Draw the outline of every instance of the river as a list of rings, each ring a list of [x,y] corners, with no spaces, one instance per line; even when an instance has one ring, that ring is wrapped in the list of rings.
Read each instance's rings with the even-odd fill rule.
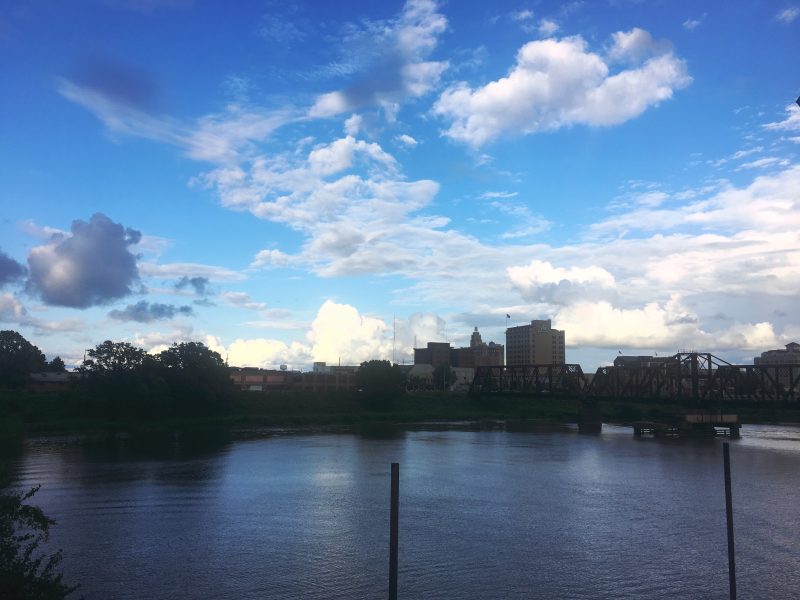
[[[58,523],[51,535],[52,546],[63,548],[65,581],[82,584],[79,593],[90,599],[266,598],[271,599],[385,598],[387,594],[390,462],[400,462],[400,598],[727,598],[728,591],[722,451],[721,440],[634,439],[630,429],[605,425],[601,435],[581,435],[570,429],[536,432],[411,430],[380,437],[350,434],[266,432],[256,436],[205,435],[181,440],[134,440],[89,443],[54,437],[29,439],[11,464],[15,486],[43,485],[34,499]],[[742,439],[731,442],[738,587],[741,598],[799,598],[800,594],[800,428],[786,426],[744,426]]]

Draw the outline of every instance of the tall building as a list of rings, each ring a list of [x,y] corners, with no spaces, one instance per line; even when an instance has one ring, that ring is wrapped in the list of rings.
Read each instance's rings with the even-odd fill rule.
[[[791,342],[783,349],[772,350],[764,352],[758,357],[754,357],[754,364],[760,366],[783,365],[800,365],[800,344],[795,342]]]
[[[551,319],[545,320],[533,320],[530,325],[511,327],[506,330],[506,364],[510,366],[518,365],[545,364],[565,364],[565,331],[551,328]]]

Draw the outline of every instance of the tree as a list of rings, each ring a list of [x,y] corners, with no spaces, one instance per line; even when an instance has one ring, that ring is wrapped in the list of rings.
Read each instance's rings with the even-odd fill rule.
[[[181,344],[173,343],[171,347],[163,351],[159,355],[159,360],[162,365],[169,368],[174,368],[186,370],[219,369],[224,368],[225,364],[220,355],[203,344],[198,342],[182,342]]]
[[[89,359],[84,360],[81,369],[91,374],[114,374],[129,373],[141,368],[146,361],[148,355],[145,351],[126,342],[114,342],[107,340],[93,349],[88,350]]]
[[[442,364],[435,367],[432,374],[434,389],[441,390],[443,391],[450,388],[453,383],[455,383],[457,376],[456,372],[447,364]]]
[[[398,365],[393,365],[387,360],[372,360],[361,363],[356,375],[357,384],[359,389],[363,394],[368,404],[375,408],[384,409],[389,408],[394,400],[404,392],[406,384],[406,375]]]
[[[29,373],[43,371],[47,365],[45,356],[38,347],[32,344],[16,331],[4,330],[0,332],[0,385],[5,384],[13,387],[21,385],[26,381]]]
[[[225,395],[233,386],[226,366],[220,355],[199,342],[176,343],[158,355],[158,363],[161,368],[161,374],[167,383],[175,403],[175,409],[185,413],[209,408],[224,403]]]
[[[68,596],[78,588],[63,584],[63,575],[57,569],[62,559],[61,550],[48,556],[37,552],[40,543],[47,541],[50,527],[55,524],[54,520],[46,516],[40,508],[26,503],[38,490],[39,485],[26,492],[9,492],[5,489],[0,490],[0,597],[12,600],[33,598],[44,600],[59,600]],[[5,488],[9,483],[4,476],[0,488]]]
[[[57,356],[47,364],[46,371],[56,373],[61,373],[66,371],[65,365],[62,359],[58,356]]]

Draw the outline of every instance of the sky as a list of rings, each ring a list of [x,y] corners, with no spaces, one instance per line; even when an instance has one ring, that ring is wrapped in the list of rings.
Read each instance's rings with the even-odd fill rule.
[[[0,328],[17,330],[48,354],[77,365],[86,350],[110,338],[157,352],[174,342],[202,341],[236,366],[310,368],[312,361],[352,364],[375,358],[411,363],[414,345],[438,340],[466,346],[475,326],[486,341],[504,342],[504,328],[544,318],[566,332],[567,360],[591,372],[622,354],[672,354],[681,350],[707,351],[735,363],[749,364],[758,353],[800,340],[800,106],[800,2],[768,1],[599,0],[595,1],[247,1],[227,3],[204,0],[9,0],[0,9]]]

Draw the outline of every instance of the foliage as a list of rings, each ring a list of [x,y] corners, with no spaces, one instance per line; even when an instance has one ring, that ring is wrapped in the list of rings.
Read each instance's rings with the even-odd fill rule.
[[[372,360],[362,363],[356,375],[356,379],[359,390],[364,394],[364,399],[369,406],[379,409],[386,409],[390,407],[395,398],[403,394],[406,386],[406,375],[398,365],[393,365],[387,360]]]
[[[161,377],[166,381],[175,403],[174,407],[177,412],[184,413],[207,409],[223,404],[226,395],[231,392],[233,387],[226,365],[218,353],[197,342],[187,342],[173,345],[160,353],[157,359]]]
[[[16,331],[4,330],[0,332],[0,385],[7,385],[15,388],[25,383],[29,373],[44,371],[47,364],[45,356],[39,348],[29,342]]]
[[[49,556],[38,551],[39,544],[48,540],[50,527],[55,524],[54,520],[46,516],[40,508],[26,503],[38,491],[39,485],[26,492],[10,492],[3,488],[0,492],[0,591],[1,598],[16,599],[38,599],[45,600],[67,598],[76,588],[63,584],[63,574],[57,570],[63,556],[60,550]],[[9,482],[1,481],[0,487],[5,488]]]
[[[90,417],[101,416],[114,419],[131,417],[142,418],[198,414],[226,407],[233,388],[226,366],[218,353],[197,342],[176,343],[156,356],[126,342],[113,342],[109,340],[88,351],[81,370],[86,376],[76,393],[84,415]]]
[[[107,340],[93,349],[88,350],[89,359],[84,360],[81,370],[91,374],[103,374],[132,372],[142,367],[148,356],[145,351],[126,342],[114,342]]]
[[[448,365],[444,364],[435,367],[432,374],[434,389],[443,391],[449,389],[452,384],[456,382],[457,376],[456,372]]]
[[[225,364],[219,353],[207,348],[204,344],[196,342],[183,342],[179,344],[175,343],[166,350],[162,351],[159,355],[159,360],[162,365],[168,368],[180,369],[196,371],[209,370],[216,370],[225,368]]]
[[[66,371],[65,365],[62,359],[58,355],[47,364],[46,371],[56,373],[62,373]]]

